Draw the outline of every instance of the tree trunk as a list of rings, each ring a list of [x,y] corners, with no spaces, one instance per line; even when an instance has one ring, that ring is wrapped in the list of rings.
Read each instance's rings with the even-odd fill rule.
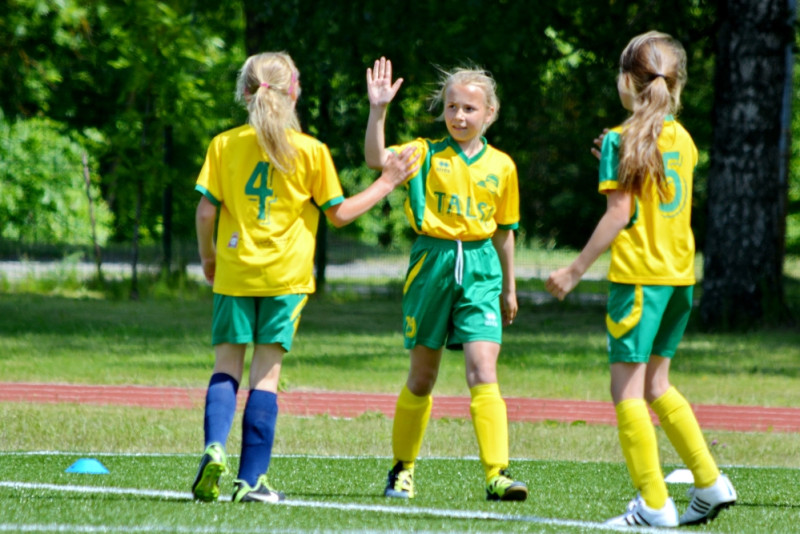
[[[173,128],[169,124],[164,131],[164,169],[167,180],[162,195],[162,274],[169,276],[171,271],[172,259],[172,248],[173,192],[172,178],[173,152]]]
[[[789,318],[782,280],[784,252],[784,225],[787,188],[781,168],[786,164],[780,155],[784,84],[791,72],[787,68],[786,53],[794,38],[791,17],[790,0],[722,0],[719,7],[720,27],[717,42],[713,140],[708,185],[708,226],[705,249],[703,291],[700,309],[703,325],[711,329],[728,329],[783,322]]]

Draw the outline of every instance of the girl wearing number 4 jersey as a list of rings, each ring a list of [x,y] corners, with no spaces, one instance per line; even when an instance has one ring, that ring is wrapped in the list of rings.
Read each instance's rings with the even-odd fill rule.
[[[509,156],[489,145],[483,135],[500,111],[493,79],[481,69],[461,69],[443,75],[433,106],[444,103],[443,117],[449,135],[441,140],[418,139],[400,147],[385,148],[384,127],[386,109],[403,80],[392,81],[391,63],[381,57],[367,73],[370,113],[365,142],[365,159],[371,168],[384,168],[392,153],[411,146],[421,157],[421,170],[408,181],[405,209],[408,220],[418,236],[412,248],[403,295],[405,348],[410,349],[410,371],[397,400],[392,432],[393,460],[384,495],[395,498],[414,497],[414,469],[433,403],[432,394],[444,348],[463,349],[471,400],[470,409],[485,475],[485,487],[487,500],[520,501],[527,499],[528,489],[524,483],[514,480],[507,471],[509,457],[506,407],[498,386],[496,366],[499,354],[503,326],[510,325],[517,312],[513,263],[515,230],[519,222],[519,199],[516,167]]]
[[[611,392],[617,416],[619,439],[632,481],[639,495],[630,503],[625,513],[607,522],[619,526],[673,526],[704,523],[735,502],[738,496],[726,475],[721,474],[711,454],[689,403],[669,381],[669,367],[690,316],[694,275],[694,240],[690,224],[693,170],[697,162],[697,150],[688,132],[675,119],[686,78],[686,54],[681,44],[668,35],[650,31],[632,39],[622,53],[617,86],[623,107],[632,112],[629,119],[597,140],[602,152],[592,151],[600,158],[599,191],[606,195],[607,209],[578,258],[570,266],[551,273],[545,287],[562,301],[597,257],[611,245],[610,288],[606,320],[611,379]],[[660,464],[655,433],[648,410],[648,403],[658,417],[666,435],[695,478],[688,509],[680,518],[667,490]]]
[[[249,124],[222,133],[212,140],[195,189],[202,194],[197,208],[196,221],[199,251],[206,280],[213,284],[214,299],[212,329],[215,363],[206,396],[204,423],[205,449],[192,489],[195,498],[208,502],[218,499],[220,475],[227,471],[225,446],[236,409],[236,398],[243,371],[246,345],[252,341],[254,348],[249,371],[250,390],[243,414],[241,458],[232,500],[236,502],[277,502],[284,496],[269,485],[266,474],[270,461],[277,415],[277,389],[283,355],[289,351],[308,294],[315,290],[312,265],[320,210],[337,227],[346,225],[375,205],[417,169],[410,149],[390,158],[381,176],[362,192],[345,200],[328,148],[322,142],[301,133],[294,106],[300,94],[299,74],[291,58],[283,53],[264,53],[248,57],[238,76],[236,97],[248,110]]]

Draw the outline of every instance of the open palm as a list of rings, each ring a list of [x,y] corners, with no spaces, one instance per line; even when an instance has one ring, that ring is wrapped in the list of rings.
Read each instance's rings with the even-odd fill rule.
[[[373,67],[367,69],[367,88],[370,105],[377,106],[386,106],[392,101],[404,79],[399,78],[392,84],[392,68],[391,61],[382,56],[380,60],[376,60]]]

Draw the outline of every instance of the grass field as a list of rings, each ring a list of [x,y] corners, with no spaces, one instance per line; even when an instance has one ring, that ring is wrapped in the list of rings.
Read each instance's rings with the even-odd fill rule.
[[[373,412],[354,419],[280,417],[270,480],[289,496],[286,505],[268,507],[194,503],[188,493],[202,446],[202,412],[111,407],[0,403],[0,481],[1,531],[58,532],[457,531],[595,532],[603,529],[599,522],[622,511],[633,494],[613,427],[547,423],[510,425],[512,473],[528,483],[532,495],[526,503],[488,503],[483,500],[482,477],[470,421],[434,420],[429,427],[417,473],[418,497],[411,503],[388,502],[380,496],[388,464],[390,420]],[[0,381],[23,381],[204,387],[214,359],[208,341],[211,303],[207,290],[188,286],[179,293],[153,290],[142,302],[100,298],[91,291],[77,297],[0,293]],[[293,352],[284,363],[284,388],[397,392],[408,370],[399,330],[399,303],[394,297],[363,297],[349,289],[313,299],[306,308]],[[561,304],[523,304],[520,317],[506,334],[499,372],[504,395],[609,400],[601,306],[576,302]],[[691,325],[674,365],[674,381],[692,402],[800,407],[800,332],[793,328],[727,334],[706,334]],[[739,432],[705,432],[715,456],[739,489],[740,503],[709,525],[681,530],[709,532],[799,532],[800,519],[800,434]],[[461,356],[446,354],[436,393],[466,395]],[[96,457],[111,470],[109,475],[69,474],[64,470],[80,457]],[[682,466],[658,429],[665,474]],[[686,507],[685,484],[669,485],[679,510]],[[237,421],[228,444],[235,463],[239,445]],[[224,496],[230,495],[232,475],[223,480]]]
[[[597,521],[620,513],[631,496],[626,468],[619,463],[516,460],[515,475],[530,482],[531,494],[525,503],[491,503],[484,501],[479,462],[469,458],[426,458],[419,462],[417,473],[418,496],[410,503],[387,502],[381,495],[383,481],[375,475],[386,467],[386,459],[371,457],[277,456],[270,471],[273,483],[285,491],[289,499],[280,505],[232,505],[224,499],[212,504],[193,502],[187,490],[197,459],[195,455],[96,455],[111,473],[104,475],[70,474],[63,470],[81,456],[61,453],[0,454],[0,471],[15,476],[0,482],[0,499],[5,507],[0,527],[3,531],[52,532],[242,532],[314,531],[473,532],[592,532],[609,530]],[[782,468],[727,467],[726,471],[736,482],[741,501],[710,525],[681,529],[689,531],[753,533],[796,532],[798,516],[797,470]],[[679,510],[686,507],[685,484],[669,484]],[[223,489],[230,489],[230,476],[223,478]],[[668,472],[676,466],[665,466]]]

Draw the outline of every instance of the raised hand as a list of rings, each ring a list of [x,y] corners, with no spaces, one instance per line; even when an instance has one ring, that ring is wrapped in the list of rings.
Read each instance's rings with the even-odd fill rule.
[[[375,61],[373,68],[367,68],[367,89],[369,101],[371,106],[385,107],[392,101],[403,81],[400,77],[392,84],[392,68],[391,61],[382,56],[380,59]]]

